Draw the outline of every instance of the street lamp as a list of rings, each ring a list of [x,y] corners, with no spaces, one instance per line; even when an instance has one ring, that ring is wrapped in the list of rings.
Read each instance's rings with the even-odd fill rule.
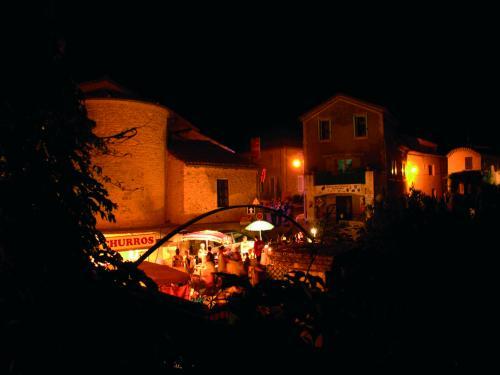
[[[301,160],[299,159],[294,159],[292,162],[292,166],[295,168],[300,168],[302,164]]]
[[[316,236],[317,232],[318,231],[316,227],[314,227],[310,229],[311,233],[313,236],[314,237]]]

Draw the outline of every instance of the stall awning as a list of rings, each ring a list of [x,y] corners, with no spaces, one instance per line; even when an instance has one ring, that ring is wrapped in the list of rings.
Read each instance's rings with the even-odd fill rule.
[[[161,265],[154,263],[143,261],[138,267],[145,272],[147,276],[148,276],[160,286],[164,285],[177,284],[183,284],[187,283],[191,279],[188,273],[180,271],[174,268],[170,267],[166,265]]]
[[[216,231],[212,230],[204,230],[200,231],[188,233],[182,235],[182,241],[194,240],[207,241],[211,241],[221,243],[227,243],[232,242],[231,237],[221,232]]]

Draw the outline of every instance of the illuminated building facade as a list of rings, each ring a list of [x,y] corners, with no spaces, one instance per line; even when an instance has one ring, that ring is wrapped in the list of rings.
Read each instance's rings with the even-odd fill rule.
[[[304,159],[302,146],[300,142],[289,140],[267,140],[261,147],[260,138],[252,139],[250,159],[259,167],[258,188],[258,196],[261,201],[279,200],[284,201],[294,197],[301,201],[304,190]]]
[[[479,186],[483,183],[495,185],[500,185],[500,157],[492,154],[486,149],[482,149],[477,147],[459,147],[451,150],[447,153],[448,169],[448,190],[451,194],[464,195],[475,194],[478,190]]]
[[[438,198],[443,195],[447,171],[446,158],[438,154],[436,145],[423,139],[403,136],[398,131],[398,122],[386,108],[344,95],[336,95],[302,116],[305,182],[305,214],[307,219],[313,221],[326,215],[330,212],[338,219],[348,220],[361,218],[368,206],[373,206],[376,200],[387,200],[396,199],[407,193],[411,187]]]
[[[112,224],[97,217],[97,226],[105,235],[109,246],[122,253],[125,259],[135,259],[175,226],[221,205],[250,204],[256,195],[257,168],[235,154],[231,149],[204,135],[196,127],[167,107],[138,98],[132,92],[110,80],[106,79],[80,84],[85,97],[85,104],[89,118],[96,122],[95,134],[105,138],[132,128],[136,128],[136,134],[131,138],[113,142],[111,146],[112,152],[108,155],[94,155],[94,164],[101,167],[103,175],[109,178],[104,184],[109,193],[109,198],[119,206],[115,211],[116,222]],[[232,221],[238,222],[242,212],[234,212],[209,218],[212,223]],[[156,253],[169,255],[174,249],[163,248]]]

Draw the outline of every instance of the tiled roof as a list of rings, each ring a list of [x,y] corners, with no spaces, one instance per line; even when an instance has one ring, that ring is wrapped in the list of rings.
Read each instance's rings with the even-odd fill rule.
[[[252,168],[256,168],[258,167],[241,156],[230,152],[210,142],[206,141],[178,140],[172,140],[169,144],[168,149],[174,156],[187,164],[196,165],[208,165],[229,167]]]
[[[437,155],[441,155],[437,148],[437,145],[434,143],[421,138],[405,135],[400,134],[398,137],[401,145],[405,146],[411,150],[418,152],[429,154]]]
[[[385,107],[381,106],[362,100],[353,97],[342,93],[338,93],[325,101],[318,105],[313,108],[301,116],[300,115],[300,120],[304,122],[305,121],[312,116],[320,112],[331,105],[335,102],[340,100],[350,102],[354,104],[359,106],[363,106],[383,113],[390,113]]]
[[[98,80],[80,83],[80,88],[84,94],[85,98],[109,98],[132,99],[141,100],[141,98],[130,90],[106,77]]]

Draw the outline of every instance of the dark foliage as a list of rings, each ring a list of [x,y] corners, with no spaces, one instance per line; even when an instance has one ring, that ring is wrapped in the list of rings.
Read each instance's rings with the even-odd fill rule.
[[[63,61],[63,45],[47,33],[42,24],[38,34],[31,35],[23,55],[9,54],[8,58],[17,57],[20,62],[30,61],[31,67],[18,76],[6,69],[4,73],[0,108],[0,372],[20,374],[88,371],[105,370],[109,372],[141,371],[152,373],[173,369],[180,359],[178,350],[183,346],[180,338],[173,346],[173,336],[183,337],[182,327],[202,324],[195,311],[170,300],[156,291],[157,287],[144,273],[130,264],[123,264],[118,254],[106,248],[103,235],[95,228],[97,215],[110,221],[114,219],[112,212],[115,205],[108,199],[100,169],[91,163],[91,154],[111,152],[108,146],[111,142],[134,135],[133,129],[106,139],[100,139],[93,134],[94,123],[88,119],[78,88],[65,69]],[[157,320],[158,328],[146,325]],[[172,329],[170,321],[178,322]]]
[[[498,188],[483,186],[482,192],[483,209],[473,217],[450,212],[445,205],[416,191],[397,206],[382,205],[376,208],[373,220],[357,242],[347,244],[345,238],[332,244],[336,253],[329,290],[325,294],[315,280],[299,272],[291,272],[285,281],[268,280],[252,288],[248,288],[226,307],[234,315],[231,320],[238,337],[245,337],[244,343],[233,337],[236,352],[258,348],[259,365],[266,369],[296,372],[306,369],[310,371],[391,371],[404,372],[414,370],[456,371],[487,366],[485,360],[492,359],[484,337],[493,337],[494,317],[494,278],[498,257],[495,244],[498,211],[491,209],[497,206],[500,196]],[[250,361],[244,367],[258,371],[259,367]],[[225,353],[237,354],[231,349],[225,349]],[[337,247],[348,246],[346,252]],[[233,363],[236,368],[242,367],[239,363]]]
[[[404,208],[379,207],[371,226],[357,248],[335,258],[332,294],[334,303],[329,306],[328,334],[333,336],[332,360],[338,368],[364,370],[369,369],[407,371],[413,369],[427,370],[432,369],[444,371],[465,369],[472,364],[474,369],[483,366],[488,350],[481,337],[493,324],[493,311],[490,296],[493,292],[492,280],[498,260],[494,236],[498,212],[491,210],[500,197],[497,187],[482,195],[482,199],[489,202],[482,212],[474,217],[449,212],[443,204],[416,191],[412,192]]]

